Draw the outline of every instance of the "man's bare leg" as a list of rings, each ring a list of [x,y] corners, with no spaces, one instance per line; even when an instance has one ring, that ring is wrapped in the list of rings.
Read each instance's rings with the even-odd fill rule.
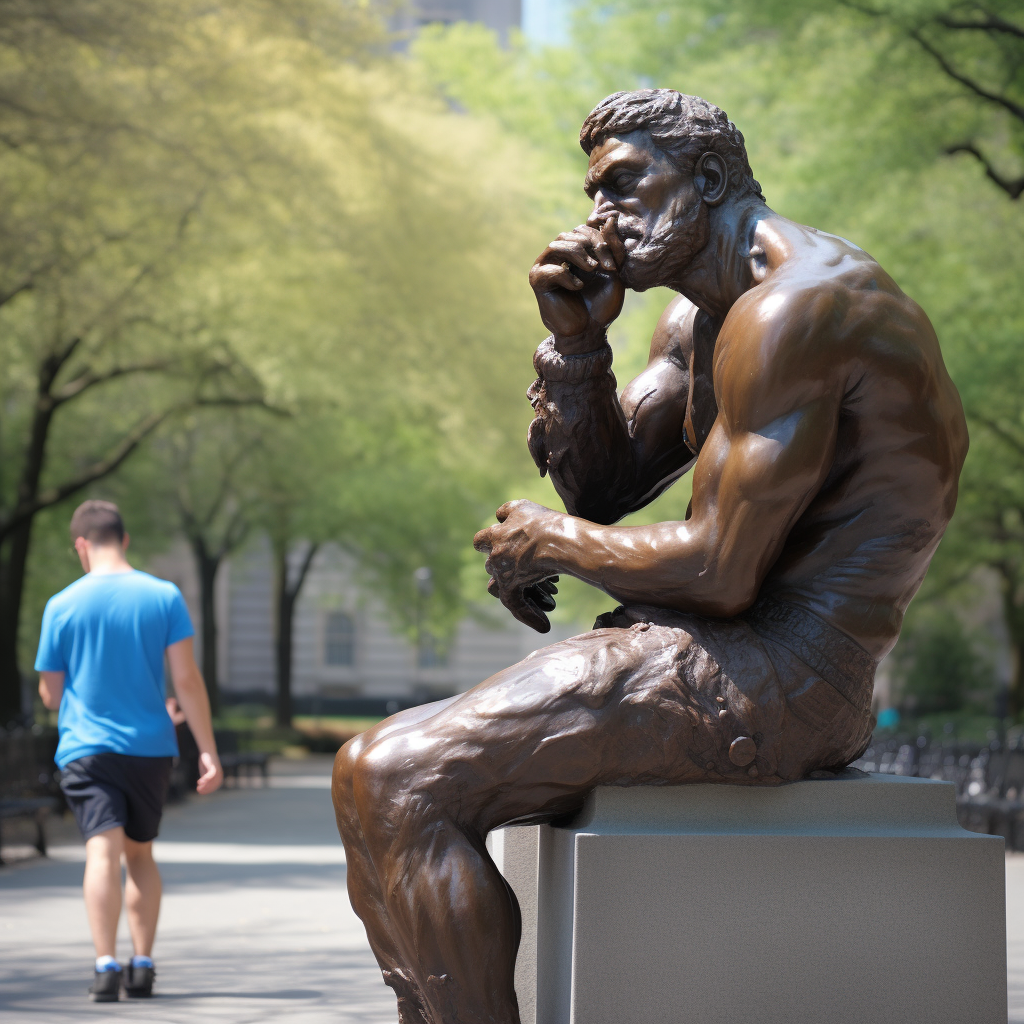
[[[86,910],[97,958],[104,956],[116,957],[116,936],[122,901],[121,888],[121,855],[124,849],[125,839],[123,828],[117,827],[91,837],[86,843],[86,861],[83,883],[83,888]]]
[[[127,873],[125,895],[128,922],[133,944],[134,954],[151,957],[159,914],[162,892],[162,880],[152,852],[152,842],[139,843],[125,837],[124,844]]]

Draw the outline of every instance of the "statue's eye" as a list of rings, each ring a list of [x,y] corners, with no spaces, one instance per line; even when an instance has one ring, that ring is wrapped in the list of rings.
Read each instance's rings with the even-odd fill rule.
[[[627,191],[632,188],[637,179],[635,174],[626,172],[615,176],[612,183],[615,190],[621,193]]]

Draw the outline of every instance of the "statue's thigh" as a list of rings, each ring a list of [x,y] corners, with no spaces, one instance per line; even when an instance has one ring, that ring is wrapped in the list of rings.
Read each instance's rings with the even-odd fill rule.
[[[544,649],[479,685],[422,722],[408,740],[425,753],[424,769],[436,783],[429,788],[458,804],[460,816],[484,830],[512,821],[542,820],[575,809],[594,786],[752,780],[757,771],[758,756],[739,767],[729,759],[729,746],[736,737],[755,732],[756,704],[740,693],[714,657],[684,628],[653,627],[597,630]],[[771,675],[767,660],[761,670]]]

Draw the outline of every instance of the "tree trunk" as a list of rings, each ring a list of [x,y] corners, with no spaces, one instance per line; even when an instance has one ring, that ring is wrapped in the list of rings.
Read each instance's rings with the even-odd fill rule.
[[[202,648],[201,667],[208,691],[212,714],[219,715],[221,708],[218,667],[218,628],[216,614],[215,583],[221,559],[218,555],[210,555],[203,538],[191,538],[191,544],[200,581],[201,633]]]
[[[1024,695],[1022,695],[1022,663],[1024,663],[1024,637],[1011,638],[1012,673],[1007,698],[1007,717],[1018,720],[1024,707]]]
[[[1024,599],[1016,567],[1000,566],[1000,572],[1003,578],[1003,590],[1002,597],[1004,618],[1010,643],[1011,655],[1011,675],[1007,696],[1007,715],[1012,719],[1018,719],[1024,709]]]
[[[276,721],[279,726],[291,727],[293,717],[291,691],[292,647],[292,630],[294,611],[294,597],[288,585],[288,553],[286,545],[275,549],[275,603]]]
[[[291,690],[294,612],[303,585],[319,545],[314,543],[309,546],[294,583],[289,584],[288,559],[288,544],[274,544],[276,693],[276,721],[279,726],[291,727],[293,715]]]
[[[20,613],[30,541],[32,521],[28,520],[9,534],[0,548],[0,725],[4,725],[21,715],[22,710],[22,678],[19,665],[18,648]]]
[[[0,725],[21,714],[21,676],[18,658],[18,638],[21,607],[33,519],[31,513],[18,521],[18,511],[30,507],[37,498],[45,460],[46,446],[55,408],[50,395],[50,389],[61,366],[73,349],[73,344],[62,353],[53,355],[42,361],[38,371],[36,403],[19,477],[14,506],[6,528],[0,535]]]

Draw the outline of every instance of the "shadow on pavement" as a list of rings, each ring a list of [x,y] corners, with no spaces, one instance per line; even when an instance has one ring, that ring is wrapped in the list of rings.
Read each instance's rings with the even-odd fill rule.
[[[291,889],[336,888],[345,886],[347,877],[345,865],[239,864],[217,864],[192,863],[188,864],[159,864],[160,871],[167,895],[204,889],[209,886],[280,887]],[[84,865],[80,863],[52,861],[0,870],[0,891],[6,891],[15,899],[30,892],[38,896],[43,889],[81,889]]]

